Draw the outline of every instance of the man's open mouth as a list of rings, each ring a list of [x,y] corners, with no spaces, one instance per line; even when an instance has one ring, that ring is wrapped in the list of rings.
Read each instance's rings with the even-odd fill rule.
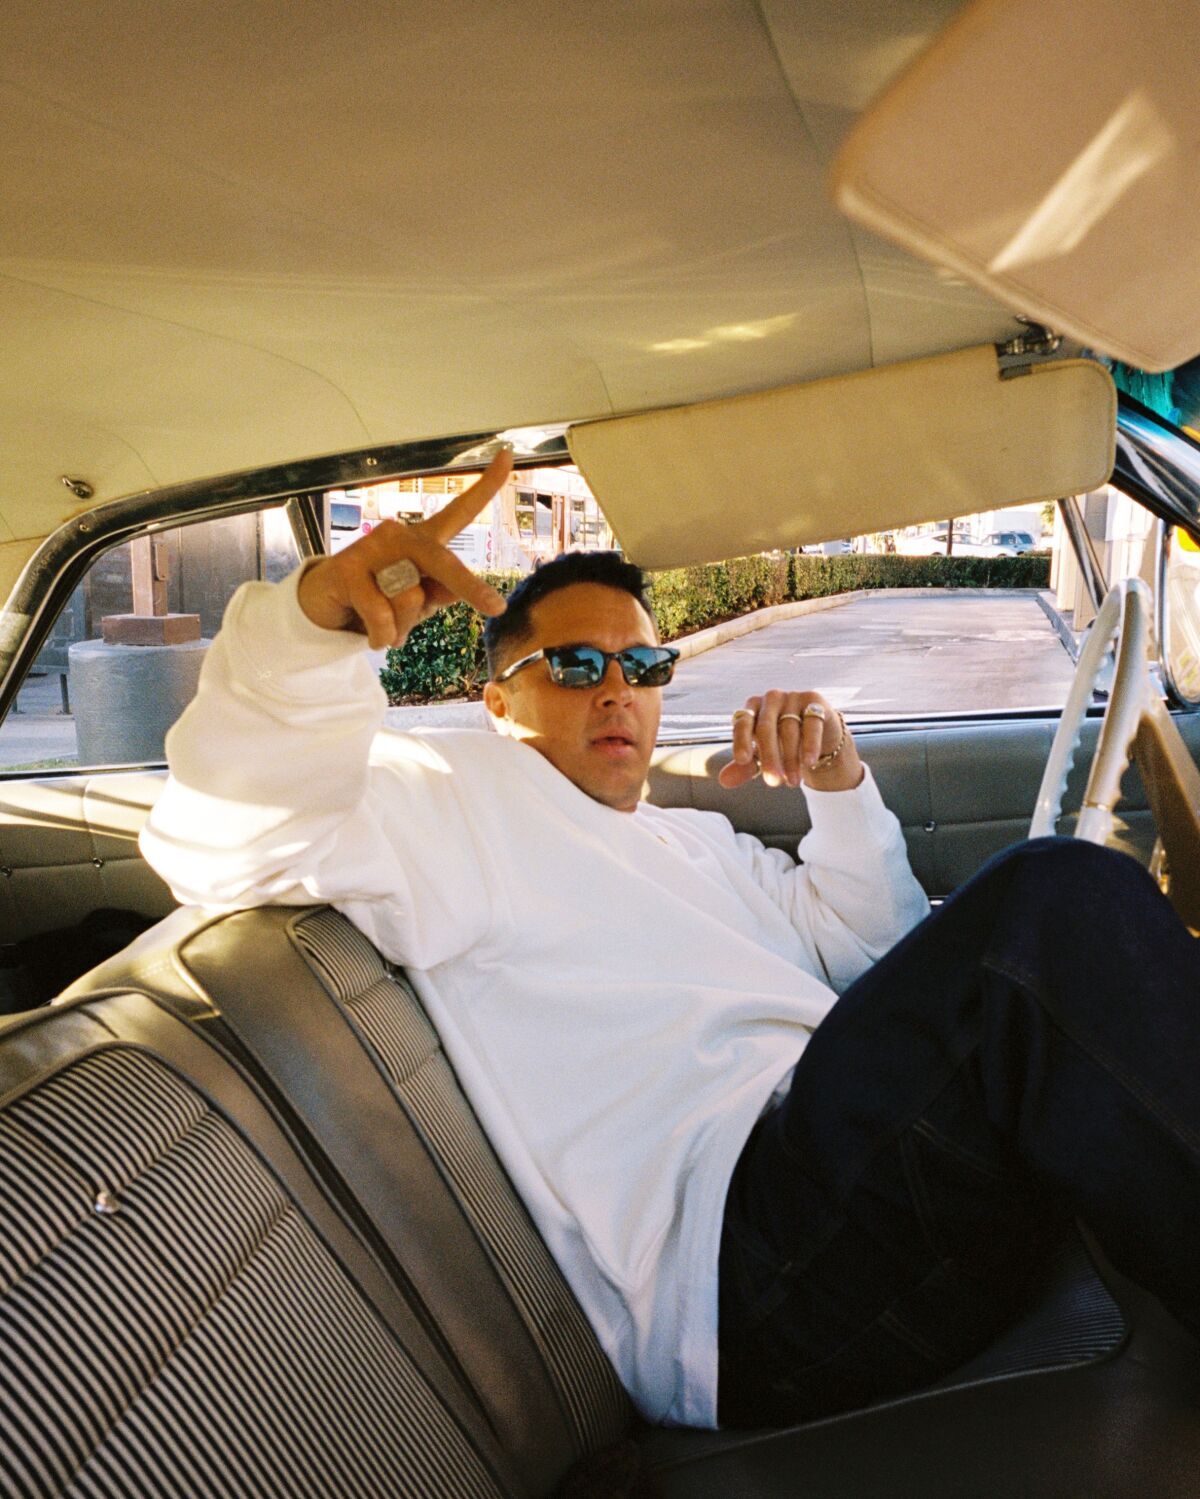
[[[633,752],[636,747],[636,741],[633,735],[620,731],[612,731],[606,734],[598,736],[592,740],[593,746],[605,754],[620,755]]]

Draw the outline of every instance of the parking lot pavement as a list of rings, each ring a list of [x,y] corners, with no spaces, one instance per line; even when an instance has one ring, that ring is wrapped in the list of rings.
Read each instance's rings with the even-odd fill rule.
[[[55,675],[27,678],[18,695],[19,713],[10,711],[0,728],[0,769],[14,769],[27,766],[49,768],[74,761],[76,750],[74,717],[62,714],[59,678]]]
[[[664,728],[692,729],[728,724],[729,713],[750,695],[772,687],[820,691],[849,716],[871,717],[898,714],[1061,707],[1073,673],[1072,658],[1032,592],[990,595],[945,593],[917,597],[873,596],[852,599],[837,608],[782,621],[680,663],[673,682],[664,692]]]
[[[727,730],[730,712],[751,694],[773,686],[819,690],[849,716],[1056,707],[1064,702],[1073,669],[1072,659],[1032,592],[990,595],[942,593],[917,597],[867,596],[812,614],[777,622],[680,663],[674,681],[664,692],[663,731]],[[31,679],[20,691],[21,714],[10,714],[0,729],[0,769],[70,762],[75,754],[74,721],[61,713],[57,677]],[[448,703],[388,709],[387,723],[395,729],[425,723],[484,728],[487,722],[481,703]]]

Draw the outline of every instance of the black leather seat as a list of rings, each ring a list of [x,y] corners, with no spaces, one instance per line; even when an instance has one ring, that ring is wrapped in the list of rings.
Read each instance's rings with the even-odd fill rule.
[[[486,1417],[523,1486],[533,1495],[550,1494],[570,1470],[632,1434],[644,1468],[639,1494],[677,1496],[936,1496],[1192,1496],[1200,1487],[1200,1353],[1149,1299],[1130,1293],[1130,1325],[1086,1262],[1060,1268],[1025,1322],[943,1388],[788,1432],[755,1434],[639,1431],[603,1355],[481,1133],[411,989],[339,914],[319,908],[265,908],[219,917],[180,911],[75,986],[74,993],[138,990],[209,1036],[254,1077],[322,1180]]]

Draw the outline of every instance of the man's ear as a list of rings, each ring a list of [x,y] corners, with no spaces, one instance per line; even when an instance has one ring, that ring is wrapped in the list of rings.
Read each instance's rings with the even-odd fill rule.
[[[492,681],[487,681],[484,686],[483,693],[483,700],[485,708],[496,722],[496,728],[502,728],[502,722],[509,718],[507,697],[502,688]]]

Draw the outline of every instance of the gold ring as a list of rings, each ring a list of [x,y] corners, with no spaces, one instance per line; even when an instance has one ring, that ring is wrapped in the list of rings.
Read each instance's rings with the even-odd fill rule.
[[[752,721],[757,719],[757,714],[752,710],[745,708],[739,708],[733,712],[732,717],[735,721],[742,717],[749,717]]]
[[[828,717],[826,708],[821,703],[811,703],[804,708],[802,718],[817,718],[823,721]]]
[[[802,724],[802,715],[793,713],[783,713],[778,716],[777,722],[781,723],[785,721],[795,721]]]

